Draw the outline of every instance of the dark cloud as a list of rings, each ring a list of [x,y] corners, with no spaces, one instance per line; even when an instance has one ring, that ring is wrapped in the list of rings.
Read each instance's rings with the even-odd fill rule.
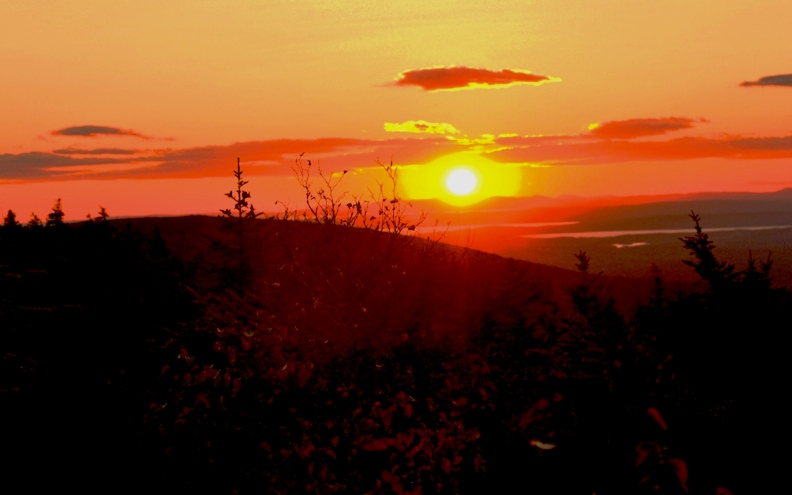
[[[417,86],[429,91],[448,91],[477,88],[501,88],[521,84],[539,85],[548,82],[560,81],[560,79],[538,74],[534,74],[527,71],[506,69],[498,71],[476,68],[451,66],[408,70],[399,75],[395,85],[400,86]]]
[[[136,137],[144,139],[150,139],[150,138],[132,130],[125,130],[114,127],[88,125],[82,126],[75,126],[53,131],[51,135],[68,136],[95,137],[100,135],[123,136],[127,136]]]
[[[87,150],[70,148],[55,150],[51,153],[62,155],[133,155],[139,152],[139,150],[104,148]]]
[[[756,81],[745,81],[739,85],[745,87],[758,86],[779,86],[792,87],[792,74],[783,74],[779,75],[775,75],[763,77]]]
[[[0,180],[41,179],[56,177],[61,174],[57,172],[57,168],[79,165],[90,165],[116,163],[123,162],[123,160],[92,158],[86,158],[76,159],[51,153],[37,152],[31,152],[16,155],[10,154],[0,155]]]
[[[678,130],[692,128],[695,120],[690,118],[671,117],[667,118],[655,118],[633,119],[618,121],[612,121],[599,124],[592,124],[590,127],[590,135],[594,137],[606,139],[631,139],[640,137],[660,135]]]

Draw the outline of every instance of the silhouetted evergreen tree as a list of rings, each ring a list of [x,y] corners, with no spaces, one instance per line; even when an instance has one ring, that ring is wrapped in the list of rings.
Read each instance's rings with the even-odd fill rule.
[[[692,212],[689,216],[695,223],[696,235],[680,239],[691,256],[695,258],[694,260],[685,260],[684,263],[693,267],[702,280],[708,283],[711,290],[719,290],[726,286],[736,278],[735,266],[727,263],[718,261],[713,252],[715,247],[713,242],[709,238],[708,234],[703,233],[700,223],[700,216]]]
[[[33,211],[29,220],[27,224],[27,227],[31,228],[35,228],[43,226],[43,224],[39,217],[38,217]]]
[[[61,226],[63,223],[63,219],[65,215],[62,209],[61,199],[59,197],[55,203],[51,212],[48,214],[46,224],[47,227],[57,226]]]
[[[106,210],[103,206],[100,206],[100,210],[96,219],[98,221],[106,221],[109,217],[109,215]]]
[[[234,246],[230,246],[224,242],[216,240],[212,240],[212,250],[215,256],[220,258],[220,264],[215,268],[221,272],[222,283],[227,287],[241,293],[249,287],[251,279],[251,273],[247,250],[248,222],[256,219],[264,213],[256,212],[254,205],[248,201],[252,197],[251,193],[242,188],[249,183],[242,178],[243,172],[238,157],[237,162],[237,168],[233,173],[236,179],[236,191],[232,190],[224,195],[234,201],[233,209],[221,209],[220,211],[224,220],[223,231],[232,233],[235,238]]]
[[[3,227],[14,228],[20,225],[16,218],[16,214],[11,210],[9,209],[7,214],[3,220]]]

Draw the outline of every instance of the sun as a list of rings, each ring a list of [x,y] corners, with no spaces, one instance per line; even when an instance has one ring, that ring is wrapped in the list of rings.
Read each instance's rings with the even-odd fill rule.
[[[452,194],[459,196],[465,196],[470,194],[475,190],[478,183],[478,180],[476,176],[471,170],[464,168],[455,168],[450,171],[445,180],[445,185]]]
[[[426,164],[402,166],[399,170],[401,182],[406,199],[437,199],[451,205],[464,207],[494,196],[515,196],[519,193],[523,177],[522,164],[498,163],[477,152],[465,151],[442,156]]]

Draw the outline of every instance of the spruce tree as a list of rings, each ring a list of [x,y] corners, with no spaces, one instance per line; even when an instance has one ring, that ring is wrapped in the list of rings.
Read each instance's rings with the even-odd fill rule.
[[[17,227],[20,225],[16,218],[16,214],[13,211],[9,209],[7,214],[3,221],[3,227],[12,228]]]
[[[40,227],[43,225],[41,219],[33,212],[31,212],[31,216],[29,222],[28,220],[27,227],[30,228],[35,228]]]
[[[233,209],[221,209],[222,217],[228,222],[225,226],[236,234],[236,244],[233,248],[233,256],[235,260],[235,266],[234,282],[229,285],[241,291],[250,283],[250,270],[247,259],[246,234],[249,220],[254,220],[264,213],[256,212],[254,205],[248,201],[251,196],[250,192],[242,189],[249,182],[242,179],[243,172],[238,157],[237,162],[237,169],[233,172],[237,183],[236,193],[232,190],[224,195],[234,201]]]
[[[55,203],[52,210],[48,215],[46,223],[46,227],[57,226],[61,226],[63,223],[63,219],[65,215],[62,209],[61,199],[59,197]]]

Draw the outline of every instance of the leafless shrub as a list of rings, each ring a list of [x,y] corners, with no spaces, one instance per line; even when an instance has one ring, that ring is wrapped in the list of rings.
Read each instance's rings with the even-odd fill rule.
[[[305,196],[306,209],[302,214],[302,219],[326,225],[340,225],[350,227],[361,227],[371,230],[396,234],[415,231],[418,226],[425,221],[426,215],[422,211],[414,222],[410,221],[409,214],[410,203],[405,203],[398,193],[398,167],[394,165],[392,160],[386,164],[376,161],[388,177],[385,182],[376,181],[377,188],[368,190],[368,195],[351,195],[346,191],[340,191],[339,186],[349,170],[327,175],[323,172],[319,163],[314,167],[311,160],[307,160],[307,164],[303,163],[302,154],[295,160],[292,171]],[[294,212],[289,212],[289,205],[279,202],[285,208],[284,219],[293,218],[299,216]],[[344,201],[349,195],[352,200]]]

